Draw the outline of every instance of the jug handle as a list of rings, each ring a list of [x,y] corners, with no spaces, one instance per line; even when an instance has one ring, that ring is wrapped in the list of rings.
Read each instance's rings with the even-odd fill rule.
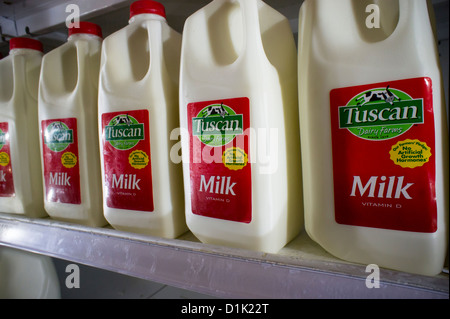
[[[415,42],[414,48],[420,51],[427,50],[431,47],[435,47],[436,57],[438,61],[438,53],[436,35],[432,25],[431,16],[427,2],[427,0],[399,0],[399,20],[395,29],[389,37],[384,40],[379,42],[381,46],[382,43],[388,44],[391,43],[404,48],[411,46],[411,41]],[[376,47],[379,43],[371,43],[372,46]],[[431,38],[428,36],[431,32],[432,36]],[[425,12],[428,14],[423,14]]]
[[[86,81],[98,91],[99,79],[99,75],[92,70],[100,70],[100,62],[102,51],[100,46],[98,53],[92,53],[92,45],[84,41],[77,41],[75,47],[76,53],[77,73],[77,81],[72,91],[73,92],[81,89],[82,91],[84,88],[84,86],[80,84]],[[88,56],[86,52],[91,52]]]
[[[392,33],[386,40],[405,36],[404,33],[411,32],[413,25],[418,24],[422,26],[429,24],[431,28],[431,24],[429,21],[429,14],[425,15],[420,12],[428,12],[427,0],[399,0],[399,19],[397,25],[395,29]]]
[[[82,70],[86,70],[86,68],[90,66],[86,65],[84,60],[82,57],[82,52],[79,52],[84,49],[80,46],[82,46],[86,44],[80,41],[76,44],[76,50],[77,60],[76,58],[77,66],[77,81],[75,87],[74,87],[72,92],[77,91],[84,88],[81,84],[85,79],[87,72],[82,73]]]
[[[428,37],[422,37],[423,39],[416,38],[422,34],[427,34],[427,32],[413,32],[418,29],[429,28],[434,38],[435,34],[431,25],[430,14],[423,14],[423,12],[429,12],[428,9],[427,0],[399,0],[399,17],[397,25],[392,33],[384,40],[378,42],[367,44],[370,46],[376,46],[382,43],[399,42],[399,43],[411,41],[410,39],[416,39],[415,41],[420,43],[422,41],[428,42]]]
[[[152,73],[157,71],[161,73],[162,72],[161,68],[164,64],[162,48],[162,29],[160,23],[155,23],[151,27],[147,25],[148,43],[149,51],[148,49],[149,59],[149,63],[147,72],[143,78],[144,79],[148,77]],[[153,63],[156,61],[162,61],[159,63],[160,67],[156,69],[157,63]],[[149,78],[161,78],[158,76],[154,77]],[[151,21],[146,23],[151,23]]]
[[[241,59],[245,59],[245,58],[254,60],[255,56],[259,56],[267,61],[268,60],[263,47],[260,24],[259,23],[259,19],[258,0],[238,0],[240,5],[244,31],[242,50]],[[261,56],[260,52],[264,52],[264,54]]]
[[[383,46],[387,43],[399,42],[401,43],[410,41],[410,36],[417,36],[414,31],[421,28],[431,28],[431,22],[430,24],[429,14],[420,14],[423,12],[428,12],[427,0],[398,0],[399,4],[399,16],[397,24],[395,28],[389,36],[383,40],[371,43],[366,42],[361,36],[355,36],[351,45],[359,46],[363,44],[367,47],[373,49],[377,48],[379,46]],[[300,13],[305,12],[308,5],[328,5],[324,0],[305,0],[300,9]],[[324,41],[330,42],[338,46],[342,44],[333,37],[328,37],[325,35]],[[299,15],[300,21],[307,21],[311,24],[311,17],[307,17],[304,13]],[[324,27],[330,27],[329,23],[325,23]],[[357,28],[356,22],[352,27]],[[346,3],[346,4],[350,4],[350,0]],[[299,34],[299,39],[301,38]]]

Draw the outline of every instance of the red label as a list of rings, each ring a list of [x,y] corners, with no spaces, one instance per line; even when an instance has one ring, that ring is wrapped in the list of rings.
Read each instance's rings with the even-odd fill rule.
[[[41,122],[42,136],[45,192],[46,202],[56,202],[72,204],[81,204],[80,186],[79,163],[77,131],[77,118],[66,118],[64,119],[58,119],[44,120]]]
[[[437,231],[437,213],[435,189],[435,136],[431,78],[414,78],[359,86],[335,89],[330,92],[335,212],[335,220],[341,224],[428,233]]]
[[[1,122],[0,125],[0,197],[11,197],[15,196],[15,192],[13,179],[12,168],[12,163],[10,149],[10,136],[7,122]]]
[[[190,138],[190,179],[192,212],[198,215],[239,222],[250,223],[252,218],[251,212],[252,208],[251,166],[249,152],[250,125],[249,112],[249,101],[247,97],[230,99],[198,102],[188,104],[188,126]]]
[[[102,134],[104,169],[105,171],[105,189],[106,203],[108,207],[122,209],[144,211],[154,211],[152,183],[149,125],[149,114],[148,110],[136,110],[129,111],[106,113],[102,114]]]

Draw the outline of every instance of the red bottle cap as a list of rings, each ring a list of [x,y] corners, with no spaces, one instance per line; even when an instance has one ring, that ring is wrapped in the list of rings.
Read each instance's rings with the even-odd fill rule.
[[[79,28],[75,27],[75,23],[69,28],[68,35],[69,37],[74,34],[92,34],[98,36],[102,38],[102,31],[100,26],[94,23],[84,21],[80,21],[79,24]]]
[[[10,50],[15,49],[32,49],[37,50],[41,52],[43,52],[43,47],[42,43],[38,40],[33,39],[29,38],[15,37],[17,38],[11,38],[10,41]]]
[[[156,1],[148,0],[139,0],[134,2],[133,2],[130,7],[130,18],[136,15],[141,14],[156,14],[161,16],[165,18],[166,17],[165,10],[164,6],[160,3]]]

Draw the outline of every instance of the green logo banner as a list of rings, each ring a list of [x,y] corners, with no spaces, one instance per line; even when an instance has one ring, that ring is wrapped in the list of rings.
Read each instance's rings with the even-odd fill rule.
[[[68,146],[74,142],[73,130],[68,127],[65,123],[59,121],[55,121],[48,125],[44,133],[44,142],[51,151],[58,152],[65,150]]]
[[[339,128],[348,130],[355,135],[361,138],[369,140],[386,140],[403,134],[415,124],[423,123],[424,119],[422,99],[413,99],[404,92],[394,89],[384,88],[386,89],[376,89],[363,92],[357,95],[345,106],[339,107]]]
[[[109,142],[113,147],[119,150],[126,150],[130,149],[136,145],[140,140],[144,140],[144,124],[140,123],[133,117],[129,115],[125,114],[120,114],[111,119],[107,126],[105,126],[104,130],[104,134],[105,140]]]

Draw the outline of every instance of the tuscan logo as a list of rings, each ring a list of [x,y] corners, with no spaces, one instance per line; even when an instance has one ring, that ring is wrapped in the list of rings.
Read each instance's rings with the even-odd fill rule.
[[[6,135],[0,128],[0,151],[6,143]]]
[[[415,124],[419,124],[423,123],[423,99],[413,99],[405,92],[388,87],[373,89],[359,93],[344,106],[339,107],[339,127],[342,129],[348,129],[351,133],[360,138],[368,140],[387,140],[401,135],[407,131]]]
[[[222,146],[227,144],[234,139],[236,135],[243,135],[243,114],[238,114],[230,107],[222,103],[220,104],[212,104],[205,107],[198,113],[196,117],[192,118],[192,134],[198,138],[203,144],[214,147]]]
[[[105,140],[109,142],[115,149],[122,150],[128,150],[132,148],[137,145],[140,140],[144,140],[144,124],[137,121],[134,117],[127,114],[121,114],[112,118],[108,124],[104,129],[104,136]]]
[[[74,142],[73,137],[73,130],[68,127],[64,122],[56,121],[49,124],[45,130],[44,135],[44,142],[51,151],[58,152],[65,150],[68,146]]]

